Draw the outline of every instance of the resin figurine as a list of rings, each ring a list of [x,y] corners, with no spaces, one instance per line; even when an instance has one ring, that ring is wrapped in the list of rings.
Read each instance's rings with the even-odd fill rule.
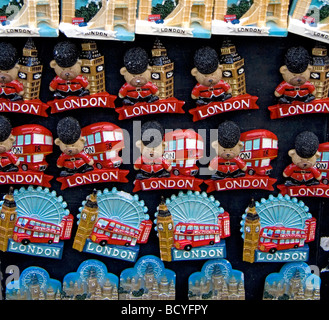
[[[23,100],[24,88],[23,84],[17,80],[20,67],[18,66],[19,59],[17,51],[10,43],[6,43],[2,42],[0,45],[0,98],[7,99],[12,101],[16,101]]]
[[[80,53],[77,47],[72,43],[68,41],[64,41],[59,43],[55,46],[53,51],[54,59],[50,63],[51,68],[53,68],[57,76],[52,80],[50,84],[49,89],[53,94],[53,99],[62,99],[66,98],[70,96],[77,96],[81,97],[89,94],[89,84],[88,79],[81,75],[81,66],[82,62],[79,58]]]
[[[0,115],[0,171],[5,172],[15,172],[19,170],[18,166],[20,163],[19,159],[16,156],[12,151],[13,146],[16,138],[12,134],[12,127],[8,119]]]
[[[157,177],[158,178],[165,177],[169,177],[172,166],[163,156],[164,150],[166,145],[163,139],[164,134],[164,130],[160,123],[156,121],[150,121],[143,124],[141,128],[141,140],[136,141],[136,146],[140,149],[141,155],[134,164],[134,169],[139,171],[136,176],[136,180],[145,179]]]
[[[196,86],[193,89],[191,95],[192,99],[196,100],[196,104],[199,106],[206,105],[211,102],[218,101],[222,102],[232,97],[232,90],[229,84],[222,80],[222,73],[223,67],[219,63],[219,59],[218,55],[215,50],[209,47],[203,47],[196,51],[194,58],[194,63],[195,67],[191,70],[191,74],[195,77],[198,82]]]
[[[276,88],[274,93],[277,98],[280,104],[289,104],[293,102],[293,101],[310,102],[315,99],[316,89],[314,85],[310,81],[310,75],[312,70],[311,61],[308,53],[306,49],[302,47],[293,47],[287,50],[284,60],[284,65],[280,67],[280,72],[282,75],[284,81]]]
[[[139,102],[145,102],[149,103],[159,100],[158,94],[159,90],[157,86],[151,82],[151,73],[152,69],[149,63],[149,59],[147,54],[145,50],[138,47],[129,49],[124,56],[124,67],[120,69],[120,73],[124,78],[126,82],[119,90],[119,96],[123,101],[123,105],[133,105]]]
[[[236,178],[245,176],[246,171],[247,167],[246,163],[239,157],[243,144],[240,140],[240,129],[234,122],[230,121],[225,121],[219,125],[218,130],[218,141],[214,141],[211,145],[215,150],[218,156],[212,159],[208,167],[210,171],[215,171],[211,178],[212,180],[216,180],[228,178]]]
[[[62,152],[61,156],[57,159],[57,167],[63,169],[60,174],[62,176],[69,176],[78,173],[82,173],[93,170],[94,160],[87,154],[84,151],[85,138],[81,134],[81,129],[78,121],[71,117],[67,117],[62,119],[58,123],[57,128],[57,132],[58,138],[55,140],[55,144],[59,147]]]
[[[298,135],[295,140],[295,149],[291,149],[288,153],[291,158],[292,162],[289,166],[284,169],[283,176],[287,179],[285,183],[287,187],[294,186],[307,185],[305,186],[318,185],[320,182],[322,177],[320,172],[315,166],[317,160],[320,156],[320,153],[318,151],[319,145],[319,141],[317,137],[314,133],[308,131],[304,131]]]

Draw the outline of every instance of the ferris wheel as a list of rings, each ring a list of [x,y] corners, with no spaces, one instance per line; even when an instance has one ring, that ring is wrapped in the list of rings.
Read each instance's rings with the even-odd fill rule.
[[[20,216],[34,218],[46,222],[56,224],[60,224],[64,216],[71,214],[67,208],[67,203],[63,200],[62,196],[57,196],[56,191],[51,191],[47,188],[38,187],[34,188],[31,186],[27,188],[27,189],[23,187],[18,190],[14,190],[14,194],[13,194],[16,205],[17,216],[20,217]],[[3,201],[0,204],[2,206]]]
[[[175,226],[178,222],[192,223],[218,224],[218,215],[224,213],[225,210],[220,206],[220,202],[216,200],[213,196],[209,196],[204,192],[195,192],[189,191],[186,193],[180,192],[178,196],[172,195],[171,198],[166,200],[166,204],[173,218]]]
[[[103,192],[99,191],[97,193],[98,213],[98,217],[102,217],[111,219],[125,224],[138,229],[142,221],[149,219],[149,215],[145,213],[149,210],[145,205],[143,200],[139,200],[138,195],[132,195],[123,191],[118,191],[115,187],[110,191],[104,188]],[[82,204],[84,205],[86,202],[85,200]],[[82,211],[83,207],[78,210]],[[78,219],[80,216],[78,214]]]

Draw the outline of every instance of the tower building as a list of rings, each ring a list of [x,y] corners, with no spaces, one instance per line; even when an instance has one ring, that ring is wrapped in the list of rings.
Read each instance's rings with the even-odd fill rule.
[[[153,46],[152,51],[152,57],[150,61],[150,65],[152,69],[151,73],[152,81],[159,89],[159,98],[164,99],[169,98],[174,96],[174,64],[167,55],[167,51],[159,39],[156,39]]]
[[[159,208],[157,218],[157,227],[159,239],[160,257],[162,261],[172,261],[171,249],[173,245],[174,228],[172,216],[165,203],[164,198],[162,198]]]
[[[321,44],[317,44],[312,50],[312,63],[311,61],[312,69],[311,74],[310,81],[316,88],[316,99],[328,98],[329,88],[329,58],[327,54],[327,48]]]
[[[96,221],[98,214],[98,208],[96,190],[94,190],[87,200],[87,201],[81,213],[81,216],[79,222],[78,228],[74,239],[73,248],[81,252],[83,249],[86,241],[89,237],[92,231]]]
[[[13,235],[13,231],[15,224],[17,215],[16,208],[16,204],[13,195],[13,189],[11,186],[8,193],[4,198],[4,201],[1,208],[0,217],[0,251],[6,252],[7,250],[8,245],[8,241]]]
[[[82,53],[80,57],[82,63],[81,70],[82,74],[87,78],[90,85],[89,92],[90,90],[90,94],[100,93],[105,91],[105,75],[104,60],[104,56],[98,51],[96,41],[87,41],[82,44]]]
[[[32,39],[33,38],[29,38],[25,45],[23,49],[23,55],[19,61],[20,70],[18,74],[19,81],[24,85],[24,92],[23,99],[28,100],[39,99],[39,95],[40,91],[43,66],[40,61],[38,57],[38,52]]]
[[[240,95],[246,94],[245,68],[244,67],[244,59],[237,53],[236,48],[229,39],[223,42],[221,49],[220,63],[223,67],[223,80],[228,83],[229,83],[232,89],[232,96],[234,97]]]
[[[247,215],[245,220],[244,229],[244,236],[243,257],[243,261],[253,263],[255,258],[255,251],[258,246],[259,234],[261,225],[260,224],[260,218],[256,211],[255,204],[253,198],[247,210]]]

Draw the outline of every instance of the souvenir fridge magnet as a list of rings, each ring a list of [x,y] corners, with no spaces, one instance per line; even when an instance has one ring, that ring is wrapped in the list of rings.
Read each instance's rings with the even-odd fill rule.
[[[51,113],[63,112],[69,110],[84,108],[114,108],[114,101],[116,97],[105,92],[104,57],[99,53],[95,42],[87,42],[82,44],[82,54],[77,46],[73,43],[69,41],[63,41],[56,44],[53,51],[53,55],[54,59],[50,62],[50,66],[54,71],[56,75],[50,83],[49,87],[53,100],[47,102],[51,109]]]
[[[214,260],[210,260],[204,263],[200,272],[196,272],[190,275],[188,281],[188,296],[189,300],[245,300],[244,276],[243,272],[233,269],[229,261],[224,259],[216,259]]]
[[[50,183],[49,182],[53,177],[44,173],[48,165],[45,160],[45,156],[52,152],[52,135],[50,131],[41,125],[25,125],[13,128],[7,118],[0,116],[0,185],[15,184],[22,185],[36,185],[50,187]]]
[[[212,33],[225,35],[230,34],[245,36],[287,36],[288,30],[288,12],[289,2],[288,0],[284,0],[274,4],[261,0],[254,1],[252,2],[244,0],[240,1],[235,0],[233,1],[215,1],[212,24]]]
[[[64,244],[63,240],[70,239],[73,222],[73,217],[67,208],[66,210],[67,205],[61,196],[57,196],[55,191],[50,192],[50,189],[38,187],[37,188],[29,187],[26,189],[22,187],[18,190],[14,190],[10,189],[8,194],[4,196],[4,200],[2,201],[0,227],[2,235],[0,239],[0,250],[4,252],[11,252],[25,254],[40,257],[44,257],[57,259],[61,259]]]
[[[78,216],[78,228],[74,239],[73,248],[81,252],[86,252],[107,257],[128,261],[136,261],[139,250],[139,244],[147,243],[150,232],[152,227],[152,223],[147,214],[147,208],[142,200],[139,200],[138,195],[133,196],[125,192],[113,188],[110,192],[107,188],[102,192],[95,191],[89,196],[80,209],[80,213]]]
[[[180,192],[178,196],[172,195],[170,199],[162,200],[155,215],[156,230],[158,234],[161,260],[166,261],[197,260],[208,259],[225,258],[226,254],[226,245],[223,239],[230,236],[230,215],[221,207],[219,202],[212,196],[208,197],[206,193],[188,191],[187,193]]]
[[[257,129],[240,134],[240,129],[237,124],[231,121],[225,121],[218,126],[218,140],[212,142],[212,146],[215,150],[217,156],[210,161],[208,168],[212,174],[210,179],[204,181],[208,186],[207,192],[218,191],[244,189],[256,189],[273,190],[273,185],[277,180],[269,177],[271,170],[270,161],[277,157],[278,149],[278,140],[275,134],[267,130]]]
[[[173,79],[174,71],[173,69],[174,65],[168,57],[166,50],[158,38],[154,44],[152,51],[152,57],[150,60],[146,51],[139,47],[135,47],[128,50],[124,56],[124,67],[120,68],[120,73],[124,78],[126,82],[120,89],[118,95],[122,102],[122,106],[115,109],[119,116],[119,120],[128,119],[145,115],[168,113],[184,113],[182,107],[185,103],[173,97],[173,87],[174,83]]]
[[[292,1],[289,13],[289,20],[288,31],[302,36],[323,42],[329,43],[329,28],[327,6],[326,8],[327,2],[312,0],[307,1],[299,0]]]
[[[118,293],[119,281],[118,276],[108,272],[106,265],[102,262],[94,259],[90,259],[81,263],[76,272],[72,272],[65,275],[63,281],[63,286],[61,298],[63,300],[118,300]]]
[[[241,227],[242,238],[244,242],[243,247],[243,261],[250,262],[298,262],[307,261],[309,256],[309,248],[306,243],[315,240],[316,220],[309,212],[309,208],[301,201],[296,198],[291,198],[287,195],[283,196],[280,194],[276,197],[270,195],[268,199],[263,199],[259,202],[252,201],[242,216]]]
[[[140,258],[135,264],[133,268],[129,268],[122,271],[120,277],[119,300],[175,300],[176,288],[175,290],[176,274],[172,270],[165,268],[164,263],[157,257],[152,255],[148,255]],[[121,314],[124,314],[126,307],[124,307]]]
[[[310,57],[307,50],[302,47],[293,47],[288,49],[284,59],[284,64],[280,69],[283,80],[276,88],[274,94],[277,99],[278,104],[268,107],[271,119],[283,118],[297,115],[313,113],[328,113],[329,109],[328,105],[329,101],[328,96],[327,81],[328,83],[327,74],[329,66],[329,60],[326,49],[320,46],[316,46],[312,51],[313,56]]]
[[[42,75],[42,70],[43,66],[38,58],[38,52],[33,41],[30,37],[23,48],[23,56],[19,57],[16,48],[9,43],[1,42],[0,47],[0,111],[36,115],[46,117],[48,116],[46,112],[48,106],[39,99],[40,88]]]
[[[287,194],[291,196],[304,196],[327,197],[329,193],[329,188],[326,177],[326,170],[324,166],[326,163],[326,150],[325,152],[326,143],[321,145],[321,154],[319,151],[319,141],[316,135],[313,132],[305,131],[295,137],[295,148],[288,151],[288,155],[291,157],[292,163],[284,169],[283,176],[285,179],[285,184],[276,186],[280,189],[282,194]]]
[[[63,169],[57,181],[61,182],[61,188],[62,190],[68,187],[77,187],[86,184],[116,182],[128,182],[126,175],[130,172],[127,170],[123,170],[119,168],[123,161],[119,154],[124,147],[124,137],[122,129],[112,123],[106,122],[95,123],[87,126],[81,129],[77,121],[72,118],[63,118],[58,125],[58,138],[54,141],[60,148],[63,153],[58,160],[58,167]],[[70,141],[65,135],[69,133],[69,128],[73,129],[71,135],[74,139]],[[78,137],[80,137],[74,143],[70,143]],[[76,135],[74,138],[74,131]]]
[[[256,102],[258,97],[250,95],[246,93],[246,87],[244,65],[244,59],[237,53],[234,45],[228,39],[222,45],[220,58],[214,49],[209,47],[202,47],[195,52],[194,59],[194,67],[191,71],[192,76],[194,76],[197,82],[191,93],[191,96],[198,107],[188,110],[193,116],[193,121],[197,121],[205,119],[209,117],[227,112],[241,110],[258,109]]]
[[[18,280],[13,281],[6,284],[6,300],[61,300],[61,294],[62,286],[60,281],[50,278],[48,272],[40,267],[32,266],[24,269],[20,275]]]
[[[58,28],[69,38],[102,39],[118,40],[123,41],[133,41],[135,37],[135,28],[137,0],[114,1],[98,0],[86,2],[66,0],[62,0],[61,5],[61,21]]]
[[[0,32],[2,36],[24,37],[28,36],[39,37],[58,37],[59,33],[58,31],[59,21],[59,0],[47,0],[41,4],[35,1],[27,1],[23,2],[19,1],[9,1],[1,0],[0,5],[2,12],[0,28]]]
[[[284,264],[279,273],[271,273],[266,277],[265,282],[263,296],[263,300],[320,300],[320,292],[321,280],[319,276],[312,272],[311,268],[304,262],[293,262]]]
[[[139,34],[156,35],[182,37],[205,38],[211,38],[211,26],[212,18],[213,2],[208,0],[202,2],[201,8],[197,8],[194,4],[184,0],[178,3],[170,0],[160,1],[155,1],[151,2],[147,0],[142,0],[138,2],[136,25],[136,33]]]
[[[200,185],[202,180],[195,177],[199,170],[195,162],[203,156],[204,143],[201,136],[193,130],[187,129],[170,131],[164,135],[164,130],[160,123],[156,121],[150,121],[143,124],[141,128],[141,140],[136,141],[136,146],[141,150],[141,156],[134,162],[134,169],[138,171],[134,184],[133,192],[167,189],[187,189],[200,191]]]

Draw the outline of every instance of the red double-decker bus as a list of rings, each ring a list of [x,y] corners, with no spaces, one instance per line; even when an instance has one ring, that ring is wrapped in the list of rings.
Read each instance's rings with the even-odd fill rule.
[[[321,173],[322,177],[322,183],[327,184],[329,183],[329,142],[327,142],[319,144],[318,152],[320,153],[320,157],[317,160],[315,166]]]
[[[192,248],[197,247],[209,245],[213,245],[220,242],[221,238],[225,238],[230,236],[230,227],[229,225],[230,221],[229,214],[225,212],[219,215],[218,220],[218,224],[192,223],[187,223],[181,222],[176,225],[174,231],[174,245],[176,249],[183,249],[189,252]]]
[[[148,239],[151,230],[152,224],[152,220],[145,220],[141,222],[139,229],[135,228],[114,220],[106,218],[99,218],[96,223],[92,232],[90,238],[93,242],[97,243],[102,246],[109,244],[129,246],[134,246],[138,243],[146,243]]]
[[[119,155],[119,153],[124,147],[124,137],[122,129],[114,124],[107,122],[100,122],[89,125],[83,128],[81,132],[86,139],[84,151],[94,158],[95,165],[98,169],[107,168],[109,169],[119,167],[122,163],[122,159]]]
[[[301,247],[307,242],[313,241],[315,237],[316,219],[314,218],[309,218],[305,223],[305,229],[278,227],[273,226],[267,227],[262,228],[260,233],[259,240],[258,249],[263,252],[275,253],[275,251]]]
[[[62,219],[60,225],[42,221],[37,219],[26,217],[20,217],[16,220],[13,233],[13,240],[21,243],[25,245],[29,244],[30,242],[35,243],[57,243],[62,240],[70,239],[73,223],[73,215],[69,214]]]
[[[196,166],[196,161],[203,157],[204,148],[204,144],[202,136],[197,133],[193,130],[189,129],[176,129],[178,130],[171,131],[165,134],[164,139],[166,146],[164,152],[164,158],[171,162],[172,166],[172,171],[174,175],[180,175],[180,174],[188,176],[189,175],[193,176],[197,174],[199,169],[197,165]]]
[[[24,125],[13,128],[12,133],[16,138],[12,148],[12,152],[18,156],[20,163],[20,168],[25,171],[29,170],[36,171],[44,171],[49,166],[45,159],[46,155],[52,153],[53,149],[53,137],[51,132],[46,128],[40,125],[34,124],[30,125]]]
[[[244,145],[240,153],[239,157],[246,162],[248,174],[252,175],[255,174],[262,175],[262,176],[270,174],[272,170],[272,166],[270,164],[271,160],[277,157],[278,153],[278,139],[276,135],[270,131],[263,129],[257,129],[248,131],[241,134],[240,139]]]

